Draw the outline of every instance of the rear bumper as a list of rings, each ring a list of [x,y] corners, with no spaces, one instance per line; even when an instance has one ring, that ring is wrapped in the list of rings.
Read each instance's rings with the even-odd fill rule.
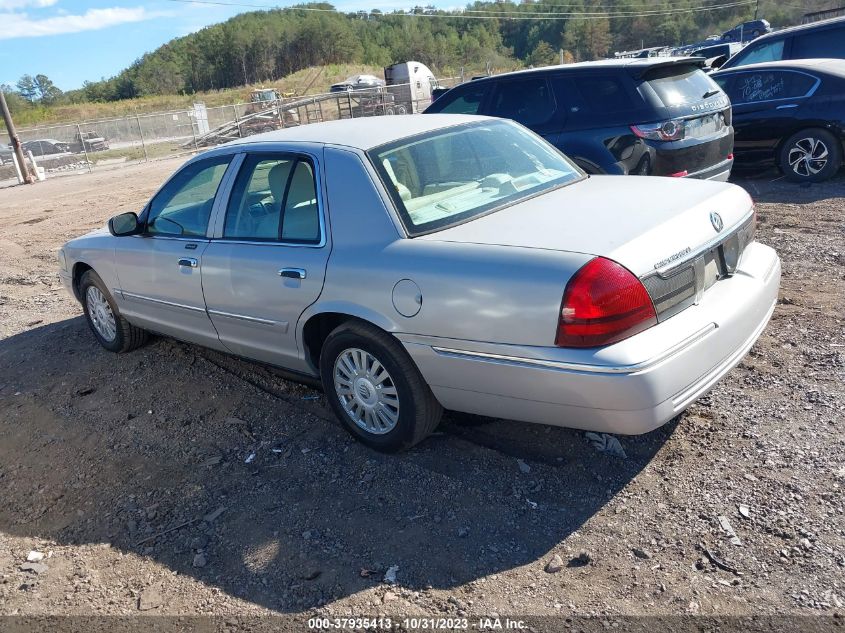
[[[689,174],[686,177],[691,178],[707,180],[714,180],[723,182],[727,182],[730,176],[734,161],[733,157],[728,159],[708,168]]]
[[[464,341],[423,341],[421,337],[399,336],[443,407],[469,413],[612,433],[635,434],[647,432],[672,419],[708,390],[742,359],[766,327],[776,302],[780,277],[780,261],[773,250],[756,242],[747,248],[736,274],[710,288],[701,303],[636,336],[606,348],[579,350],[493,345]]]

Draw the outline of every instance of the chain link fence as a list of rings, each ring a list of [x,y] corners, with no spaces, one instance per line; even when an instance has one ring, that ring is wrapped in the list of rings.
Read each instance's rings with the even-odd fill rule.
[[[39,168],[43,168],[47,178],[64,173],[85,173],[104,168],[116,167],[199,152],[226,142],[264,132],[323,121],[371,116],[403,115],[421,112],[431,103],[430,91],[417,84],[396,85],[366,90],[353,90],[210,107],[198,102],[188,109],[151,113],[137,113],[120,117],[17,129],[26,153],[31,153]],[[15,179],[15,168],[10,158],[0,156],[0,181]],[[450,87],[460,82],[459,76],[436,80],[439,87]]]

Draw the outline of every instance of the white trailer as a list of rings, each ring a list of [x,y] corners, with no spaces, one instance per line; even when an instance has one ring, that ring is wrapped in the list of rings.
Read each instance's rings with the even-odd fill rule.
[[[396,114],[415,113],[421,112],[432,102],[432,90],[439,86],[433,72],[426,66],[420,62],[408,61],[385,67],[384,72],[388,92],[394,95],[394,109]]]

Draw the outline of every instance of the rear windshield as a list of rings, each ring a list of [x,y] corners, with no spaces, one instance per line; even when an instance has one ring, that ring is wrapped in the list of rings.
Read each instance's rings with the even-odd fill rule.
[[[527,198],[581,179],[584,174],[553,147],[529,131],[511,122],[491,120],[446,128],[411,137],[370,150],[368,154],[390,194],[409,235],[419,235],[464,222]]]
[[[721,94],[720,87],[698,67],[690,65],[691,66],[676,66],[658,67],[645,75],[644,80],[656,93],[664,106],[671,107],[697,103],[705,99]]]

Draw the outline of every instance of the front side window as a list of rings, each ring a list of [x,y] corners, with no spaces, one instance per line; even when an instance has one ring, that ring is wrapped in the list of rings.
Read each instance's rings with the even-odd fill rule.
[[[489,114],[493,116],[514,120],[528,127],[538,125],[547,122],[555,113],[555,102],[547,80],[542,77],[532,77],[525,79],[501,82],[498,86],[492,102]]]
[[[488,89],[487,83],[473,86],[471,83],[468,87],[463,87],[454,94],[447,93],[438,99],[428,110],[428,112],[446,113],[453,114],[478,114],[480,108]]]
[[[507,121],[487,121],[441,129],[371,149],[368,154],[391,196],[409,235],[415,236],[458,224],[551,189],[577,181],[583,177],[583,173],[553,147],[532,133]]]
[[[743,52],[739,53],[736,62],[730,64],[730,67],[759,63],[782,60],[785,40],[782,39],[769,42],[764,42],[758,45],[751,44]]]
[[[153,235],[200,237],[205,236],[215,196],[231,158],[229,155],[190,164],[177,173],[152,200],[147,218],[146,233]]]
[[[308,160],[294,156],[271,156],[255,154],[246,158],[234,186],[225,218],[223,238],[263,241],[281,241],[297,243],[317,243],[320,239],[319,214],[313,168]]]

